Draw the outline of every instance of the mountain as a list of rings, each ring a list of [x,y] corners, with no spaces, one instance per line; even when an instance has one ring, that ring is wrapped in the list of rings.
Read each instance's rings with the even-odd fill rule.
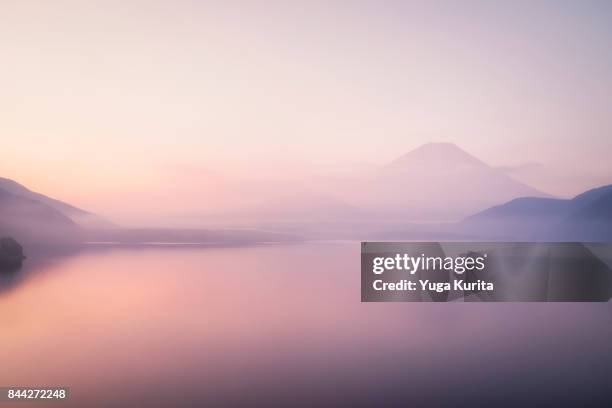
[[[439,166],[439,164],[468,166],[487,167],[487,165],[479,159],[463,150],[453,143],[427,143],[401,156],[386,166],[389,168],[394,168],[402,170],[410,169],[416,166],[421,166],[434,164]]]
[[[344,189],[347,194],[347,201],[357,207],[377,212],[379,219],[394,219],[408,221],[441,221],[458,220],[479,209],[507,201],[516,197],[527,196],[546,197],[546,194],[511,178],[504,171],[492,167],[451,143],[429,143],[405,154],[383,167],[366,178],[361,179]]]
[[[39,193],[30,190],[24,186],[10,179],[0,177],[0,189],[19,197],[26,198],[46,205],[58,211],[73,221],[80,226],[91,228],[106,228],[113,227],[113,224],[99,216],[58,200],[51,198]]]
[[[25,254],[40,257],[61,251],[71,251],[85,242],[96,242],[144,245],[157,242],[162,243],[212,245],[241,245],[265,242],[295,242],[301,239],[294,234],[280,233],[250,229],[231,230],[225,229],[176,229],[162,228],[128,229],[116,227],[112,228],[84,228],[73,218],[92,217],[102,219],[90,213],[65,203],[34,192],[11,180],[0,178],[0,237],[10,237],[23,246]],[[339,203],[334,203],[337,212],[348,210]],[[319,210],[325,213],[333,202],[326,202],[330,204]],[[98,225],[111,225],[110,222]]]
[[[606,197],[609,197],[612,192],[612,185],[608,185],[592,189],[578,195],[573,198],[572,200],[576,209],[582,207],[595,203],[598,199],[606,199]]]
[[[54,208],[42,202],[16,195],[0,188],[0,235],[16,237],[20,242],[31,243],[62,243],[70,240],[76,235],[78,228],[72,220]]]
[[[564,237],[572,237],[573,240],[584,241],[612,241],[612,186],[607,186],[603,188],[589,191],[587,196],[583,194],[573,199],[574,203],[577,208],[566,217],[554,231],[558,235]]]
[[[528,197],[516,199],[501,205],[487,209],[465,219],[462,223],[462,230],[478,233],[490,236],[558,240],[587,241],[601,241],[612,240],[612,185],[608,185],[585,192],[571,199],[555,199]]]
[[[2,189],[0,189],[0,219],[4,225],[22,223],[34,224],[41,223],[52,226],[72,226],[76,224],[71,219],[52,207],[44,203],[32,199],[19,196]]]
[[[565,216],[569,213],[571,205],[570,200],[530,197],[522,197],[510,201],[504,204],[489,208],[465,219],[461,224],[463,231],[498,236],[502,238],[508,238],[528,235],[532,235],[537,231],[546,231],[554,226]]]

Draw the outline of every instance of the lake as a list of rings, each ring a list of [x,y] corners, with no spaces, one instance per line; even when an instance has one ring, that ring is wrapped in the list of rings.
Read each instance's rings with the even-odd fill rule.
[[[28,265],[23,272],[25,278],[0,293],[0,386],[68,386],[72,390],[69,402],[50,406],[135,406],[337,405],[460,406],[572,402],[590,401],[609,402],[612,373],[612,307],[607,303],[580,304],[406,303],[360,303],[360,243],[323,243],[216,248],[158,246],[93,248],[68,256]]]

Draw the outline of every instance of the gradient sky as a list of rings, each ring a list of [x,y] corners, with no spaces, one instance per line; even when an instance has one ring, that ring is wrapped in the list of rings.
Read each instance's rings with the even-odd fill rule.
[[[143,204],[137,197],[145,197],[154,211],[164,212],[167,203],[150,200],[195,185],[202,190],[217,177],[262,177],[309,172],[327,173],[357,163],[384,163],[428,141],[452,141],[493,166],[523,166],[516,175],[555,195],[571,195],[592,186],[612,182],[612,1],[493,2],[489,1],[404,2],[394,1],[239,1],[56,1],[0,0],[0,134],[1,142],[0,173],[39,191],[105,214],[130,213]]]

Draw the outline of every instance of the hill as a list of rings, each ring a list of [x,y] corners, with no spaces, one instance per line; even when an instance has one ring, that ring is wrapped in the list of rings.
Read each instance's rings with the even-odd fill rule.
[[[38,202],[56,210],[67,217],[80,226],[87,228],[108,228],[113,226],[113,224],[97,215],[64,202],[30,190],[24,186],[10,179],[0,177],[0,189],[19,197],[29,199]]]
[[[72,241],[77,234],[78,228],[72,220],[54,208],[44,203],[10,193],[0,188],[0,235],[14,237],[22,243],[50,243],[57,244]]]
[[[476,232],[489,236],[504,236],[527,239],[567,240],[582,241],[612,241],[612,184],[587,191],[571,199],[551,199],[531,197],[519,198],[498,206],[492,207],[467,218],[462,223],[462,229],[467,231]]]

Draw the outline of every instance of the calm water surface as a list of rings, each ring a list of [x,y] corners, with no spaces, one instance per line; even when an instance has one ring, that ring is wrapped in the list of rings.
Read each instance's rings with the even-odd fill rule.
[[[529,402],[579,403],[586,398],[609,404],[612,382],[612,307],[608,304],[364,304],[360,303],[359,243],[253,246],[237,248],[133,248],[93,249],[45,263],[30,271],[26,279],[0,293],[0,386],[70,386],[72,391],[70,403],[52,406],[148,406],[289,405],[377,405],[391,402],[401,406],[473,406],[485,403],[500,405]]]

